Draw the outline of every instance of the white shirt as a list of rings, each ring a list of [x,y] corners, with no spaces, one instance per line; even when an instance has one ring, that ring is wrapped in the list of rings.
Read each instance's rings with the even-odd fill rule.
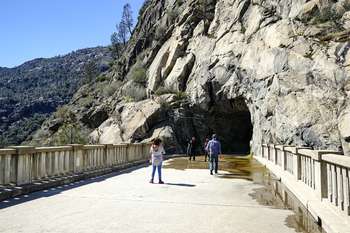
[[[152,164],[156,166],[160,165],[163,160],[163,154],[165,154],[165,151],[162,145],[160,145],[156,151],[152,145],[150,151],[152,158]]]

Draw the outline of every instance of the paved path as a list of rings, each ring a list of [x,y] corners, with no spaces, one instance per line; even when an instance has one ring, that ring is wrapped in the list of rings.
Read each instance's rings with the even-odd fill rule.
[[[283,233],[296,232],[293,228],[287,227],[286,220],[294,213],[287,210],[260,205],[252,196],[261,185],[242,179],[227,179],[211,176],[207,170],[199,169],[188,169],[184,170],[168,168],[164,170],[164,179],[167,184],[161,185],[148,183],[150,171],[148,166],[125,173],[82,182],[69,186],[36,193],[0,204],[0,207],[9,206],[0,210],[0,232],[5,233],[23,232],[28,233],[53,232],[69,232],[73,233],[88,232],[98,233],[102,232],[139,233],[168,233],[206,232],[215,233]]]

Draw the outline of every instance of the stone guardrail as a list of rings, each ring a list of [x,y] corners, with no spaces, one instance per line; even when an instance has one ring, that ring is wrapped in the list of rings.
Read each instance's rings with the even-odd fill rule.
[[[309,148],[285,146],[284,145],[262,144],[262,152],[260,156],[264,159],[269,161],[278,167],[284,172],[285,176],[291,175],[296,181],[301,182],[321,201],[330,206],[342,215],[346,216],[350,216],[350,193],[349,184],[350,162],[350,157],[344,156],[339,152],[335,151],[317,150],[313,150]]]
[[[9,185],[16,186],[27,185],[45,179],[75,174],[80,174],[85,172],[102,170],[119,166],[148,160],[150,144],[131,144],[109,145],[75,145],[55,147],[37,147],[21,146],[4,149],[0,149],[0,185],[4,187]]]

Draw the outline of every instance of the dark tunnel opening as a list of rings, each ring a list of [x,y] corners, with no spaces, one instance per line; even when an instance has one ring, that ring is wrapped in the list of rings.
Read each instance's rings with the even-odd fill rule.
[[[194,135],[199,140],[198,145],[198,150],[203,154],[204,142],[206,138],[211,138],[211,135],[216,133],[222,145],[222,152],[225,154],[239,154],[241,155],[250,153],[250,143],[253,132],[253,126],[251,120],[251,115],[244,98],[240,97],[235,99],[219,101],[214,104],[209,111],[205,111],[199,108],[189,108],[178,114],[182,116],[180,119],[175,120],[177,126],[175,127],[180,130],[176,135],[181,135],[177,140],[182,144],[183,152],[187,151],[186,150],[187,141]]]

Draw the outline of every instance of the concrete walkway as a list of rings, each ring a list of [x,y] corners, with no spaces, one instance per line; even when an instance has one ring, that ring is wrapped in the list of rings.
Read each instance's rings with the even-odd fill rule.
[[[0,208],[0,232],[5,233],[23,232],[28,233],[51,232],[70,232],[75,233],[86,232],[97,233],[101,232],[142,233],[164,233],[168,232],[175,233],[199,232],[222,233],[270,233],[277,232],[282,233],[297,232],[292,228],[288,227],[288,218],[293,215],[293,211],[261,205],[252,197],[262,186],[245,179],[232,179],[210,176],[208,171],[203,169],[179,169],[167,168],[163,171],[165,185],[149,184],[150,167],[144,167],[122,174],[103,177],[33,194],[1,203]],[[221,170],[219,173],[224,174]]]

